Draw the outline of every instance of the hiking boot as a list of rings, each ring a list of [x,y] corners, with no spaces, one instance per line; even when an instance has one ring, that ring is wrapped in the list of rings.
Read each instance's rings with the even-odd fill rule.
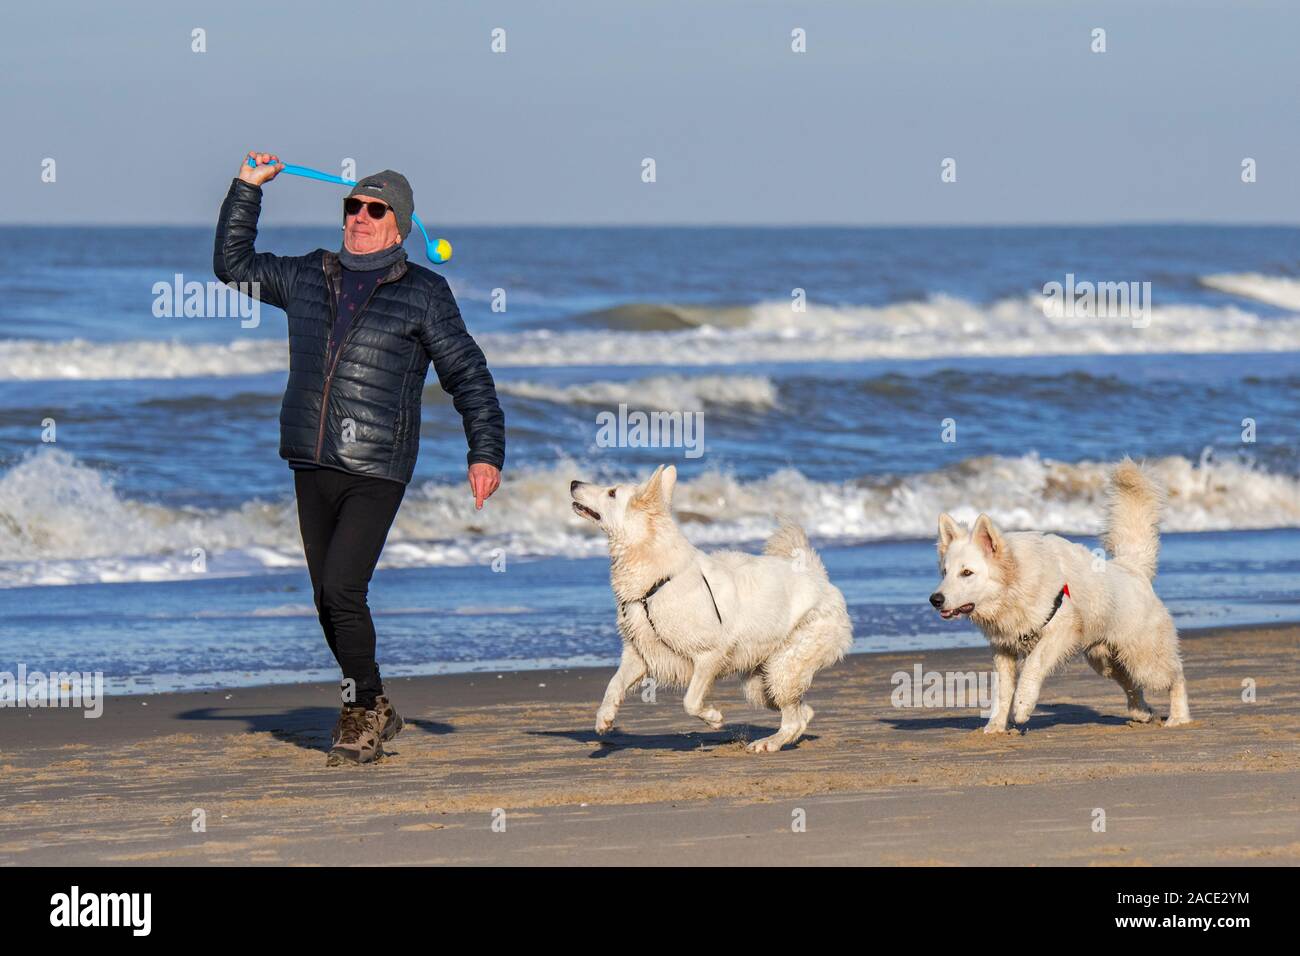
[[[331,734],[331,748],[338,743],[342,735],[344,719],[351,706],[345,703],[341,709]]]
[[[344,706],[335,729],[332,746],[327,759],[327,766],[337,766],[347,763],[360,764],[374,762],[383,752],[379,732],[378,716],[374,710],[367,710],[358,706]]]
[[[404,721],[394,708],[386,695],[381,695],[376,698],[374,709],[378,719],[380,738],[382,742],[388,742],[399,734],[404,726]]]
[[[343,705],[331,733],[330,743],[331,749],[337,744],[342,734],[343,722],[348,710],[347,705]]]
[[[404,721],[392,705],[390,699],[385,695],[381,695],[376,698],[374,709],[377,716],[381,741],[386,742],[392,740],[404,727]],[[331,735],[331,747],[338,743],[341,735],[343,718],[349,708],[344,704]]]

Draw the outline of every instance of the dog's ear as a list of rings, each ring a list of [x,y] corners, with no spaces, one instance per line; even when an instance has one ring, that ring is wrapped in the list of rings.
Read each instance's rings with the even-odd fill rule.
[[[947,513],[943,513],[939,517],[938,528],[937,548],[941,560],[953,541],[966,530]]]
[[[664,468],[661,464],[656,470],[639,488],[629,502],[629,506],[644,510],[655,510],[665,506],[663,499],[663,480]]]
[[[671,506],[671,502],[677,479],[677,472],[675,466],[671,464],[665,467],[661,466],[660,484],[661,486],[661,497],[665,511],[669,510]]]
[[[1004,539],[989,517],[985,514],[980,514],[975,523],[971,535],[972,539],[988,554],[994,556],[1000,556],[1005,548]]]

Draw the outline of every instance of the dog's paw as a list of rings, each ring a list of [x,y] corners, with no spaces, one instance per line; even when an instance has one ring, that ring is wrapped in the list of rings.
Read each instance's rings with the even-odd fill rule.
[[[991,722],[983,727],[981,733],[990,735],[997,734],[1006,734],[1007,728],[1005,721],[995,723]]]
[[[769,753],[779,751],[784,743],[775,735],[752,742],[746,746],[746,750],[751,753]]]
[[[1143,724],[1150,723],[1154,717],[1154,712],[1149,708],[1142,709],[1134,708],[1129,708],[1127,717],[1129,721]]]
[[[710,707],[700,712],[697,716],[707,724],[711,728],[715,730],[720,730],[724,727],[723,715],[716,708]]]
[[[1192,723],[1191,717],[1176,718],[1171,716],[1163,721],[1163,726],[1170,727],[1183,726]]]
[[[612,729],[617,715],[617,711],[607,710],[602,708],[597,714],[595,726],[595,732],[599,735],[603,735],[607,733]]]

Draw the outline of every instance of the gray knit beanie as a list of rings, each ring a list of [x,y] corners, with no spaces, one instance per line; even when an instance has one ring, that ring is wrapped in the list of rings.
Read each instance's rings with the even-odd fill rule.
[[[400,237],[404,241],[410,231],[412,223],[411,219],[414,207],[412,189],[406,177],[394,170],[384,170],[359,180],[348,195],[370,197],[384,201],[394,210]]]

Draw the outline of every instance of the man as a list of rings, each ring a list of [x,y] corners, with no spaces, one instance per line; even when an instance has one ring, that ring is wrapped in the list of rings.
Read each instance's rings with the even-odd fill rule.
[[[327,765],[373,762],[404,725],[384,691],[376,659],[375,630],[366,598],[370,579],[416,463],[419,442],[421,395],[430,362],[462,419],[468,444],[468,478],[477,508],[498,488],[504,460],[504,418],[484,356],[466,328],[444,277],[408,261],[402,244],[411,227],[413,195],[406,178],[390,169],[360,180],[343,202],[343,248],[337,253],[321,249],[297,258],[253,251],[263,186],[285,168],[274,154],[249,153],[221,208],[214,248],[214,272],[222,282],[250,284],[255,296],[287,312],[290,368],[280,415],[280,454],[293,469],[300,528],[320,624],[343,674],[343,707],[332,736]]]

